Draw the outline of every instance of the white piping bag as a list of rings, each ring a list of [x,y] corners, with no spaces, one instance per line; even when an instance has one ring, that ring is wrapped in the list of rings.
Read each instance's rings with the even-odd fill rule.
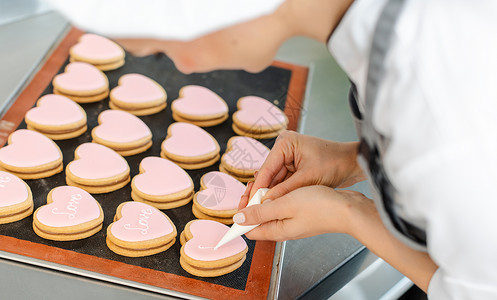
[[[261,224],[245,226],[234,223],[227,233],[226,233],[214,248],[214,250],[218,249],[218,248],[236,238],[250,231]],[[266,194],[270,190],[267,188],[260,188],[254,195],[247,205],[247,207],[252,205],[261,204],[261,200]]]

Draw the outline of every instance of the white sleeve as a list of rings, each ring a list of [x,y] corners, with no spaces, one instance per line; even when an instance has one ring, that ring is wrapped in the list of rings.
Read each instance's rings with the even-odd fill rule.
[[[83,30],[114,38],[149,38],[179,40],[190,40],[234,24],[272,13],[284,0],[199,0],[148,0],[144,1],[128,0],[45,0],[67,18],[72,23]]]
[[[397,203],[405,216],[426,224],[428,253],[439,267],[431,280],[428,291],[429,299],[497,299],[497,83],[497,37],[495,33],[497,1],[483,0],[477,2],[433,0],[408,0],[402,15],[395,27],[395,35],[386,63],[386,72],[373,113],[373,122],[376,129],[391,140],[382,162],[390,179],[399,194]],[[363,101],[371,40],[379,9],[384,5],[373,0],[356,0],[330,39],[330,51],[356,85],[359,93],[359,100]]]

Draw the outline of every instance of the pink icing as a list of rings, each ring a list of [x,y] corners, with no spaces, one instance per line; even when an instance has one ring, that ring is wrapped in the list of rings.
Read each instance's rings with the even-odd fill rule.
[[[224,114],[228,112],[228,106],[218,95],[209,89],[201,86],[191,85],[182,88],[180,92],[182,97],[173,102],[174,109],[181,113],[195,116],[199,116],[219,114]]]
[[[38,210],[36,214],[38,221],[45,225],[55,227],[62,227],[78,225],[97,219],[100,215],[100,208],[98,202],[87,192],[77,187],[69,186],[59,186],[53,190],[52,195],[53,202],[43,206]]]
[[[186,255],[194,259],[204,261],[213,261],[229,257],[237,254],[243,251],[247,246],[242,237],[238,237],[215,250],[213,249],[229,229],[229,227],[216,221],[206,220],[197,220],[190,224],[190,231],[193,236],[184,246],[184,250]]]
[[[134,242],[145,241],[161,237],[169,234],[173,232],[173,226],[163,213],[150,205],[139,202],[129,202],[122,206],[121,211],[122,218],[112,224],[111,231],[112,235],[121,240],[125,241]]]
[[[124,52],[120,46],[108,39],[104,37],[98,35],[92,34],[83,34],[80,38],[78,43],[71,48],[71,52],[77,55],[88,59],[95,60],[110,60],[117,59],[123,56]]]
[[[77,177],[88,179],[102,179],[115,176],[123,173],[129,168],[125,159],[120,155],[108,147],[94,143],[85,143],[77,147],[75,152],[81,159],[75,160],[68,165],[69,170]]]
[[[207,133],[204,129],[192,124],[181,122],[178,122],[171,124],[168,130],[170,136],[163,142],[162,147],[167,152],[177,155],[189,157],[201,156],[212,152],[216,150],[216,142],[211,135]]]
[[[101,112],[98,118],[100,125],[94,128],[95,135],[105,140],[117,143],[127,143],[142,139],[152,135],[152,134],[149,128],[141,119],[130,113],[124,111],[114,110],[108,110]]]
[[[276,106],[270,102],[263,98],[255,96],[247,96],[239,99],[239,109],[236,113],[236,116],[242,123],[257,127],[261,126],[264,127],[278,125],[286,122],[286,118],[283,112]]]
[[[111,90],[111,96],[116,99],[123,102],[132,103],[137,103],[148,102],[160,99],[165,96],[164,91],[160,88],[156,82],[149,78],[143,75],[139,74],[127,74],[122,76],[119,80],[119,85]]]
[[[207,208],[215,210],[230,210],[238,208],[241,196],[245,193],[246,186],[242,183],[228,174],[216,171],[212,171],[204,175],[202,180],[206,188],[198,193],[196,198],[199,204]]]
[[[65,73],[59,74],[54,77],[54,85],[57,85],[64,89],[74,91],[89,91],[102,89],[108,87],[108,82],[104,74],[98,69],[94,66],[90,64],[82,62],[74,62],[67,65],[65,69]]]
[[[181,168],[169,160],[157,157],[146,157],[141,161],[140,166],[145,172],[136,176],[133,181],[136,188],[142,192],[147,194],[156,196],[167,195],[182,191],[191,187],[192,183],[189,175]]]
[[[0,207],[5,207],[21,203],[25,201],[29,195],[28,190],[24,182],[16,176],[12,174],[2,171],[0,171]]]
[[[10,138],[12,143],[0,149],[0,161],[7,165],[24,168],[39,166],[59,160],[61,158],[61,154],[56,144],[52,140],[37,132],[25,129],[20,129],[11,134]]]
[[[85,118],[80,106],[68,98],[64,96],[53,94],[42,96],[38,101],[37,106],[29,110],[26,114],[26,119],[39,124],[56,126],[57,125],[63,125],[77,122]]]
[[[249,137],[245,137],[237,136],[232,139],[231,144],[231,150],[225,153],[223,157],[224,162],[229,165],[237,169],[246,170],[258,170],[262,165],[267,157],[269,153],[269,149],[264,145],[258,141],[254,139]]]

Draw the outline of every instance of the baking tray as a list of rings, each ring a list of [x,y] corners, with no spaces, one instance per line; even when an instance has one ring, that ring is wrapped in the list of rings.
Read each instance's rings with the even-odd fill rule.
[[[32,230],[32,217],[10,224],[0,225],[0,250],[88,271],[111,276],[164,289],[207,298],[221,298],[232,297],[252,299],[267,297],[275,247],[275,243],[246,240],[249,247],[247,258],[242,267],[231,273],[216,278],[203,278],[190,275],[179,266],[179,240],[168,251],[144,258],[132,258],[116,255],[105,246],[105,228],[111,223],[117,206],[124,201],[129,201],[131,189],[129,185],[112,193],[94,195],[104,210],[104,230],[84,240],[65,242],[48,241],[39,237]],[[171,115],[170,102],[178,97],[179,88],[189,84],[198,84],[209,88],[217,93],[228,103],[230,116],[236,111],[236,102],[241,96],[256,95],[271,100],[285,111],[289,119],[289,129],[296,130],[307,76],[307,68],[277,62],[259,74],[252,74],[242,71],[219,71],[200,74],[185,75],[176,70],[172,61],[163,54],[141,57],[137,57],[127,54],[125,67],[106,73],[111,88],[115,87],[120,76],[129,73],[140,73],[148,76],[160,83],[168,92],[168,107],[158,114],[140,117],[153,131],[153,146],[146,152],[126,158],[130,167],[132,176],[137,175],[139,162],[146,156],[159,156],[161,143],[165,138],[168,125],[174,122]],[[0,121],[0,145],[4,144],[8,135],[17,128],[26,128],[23,118],[26,111],[33,106],[39,97],[52,92],[51,80],[57,73],[61,73],[68,62],[68,49],[76,43],[82,32],[72,28],[9,109]],[[82,105],[87,114],[89,131],[77,138],[57,142],[63,153],[65,167],[74,157],[74,149],[82,143],[91,141],[90,130],[97,125],[97,115],[108,108],[108,98],[100,102]],[[46,196],[52,188],[65,184],[65,172],[48,178],[26,181],[33,191],[35,208],[46,203]],[[164,211],[172,220],[180,233],[188,221],[194,219],[190,205]],[[221,147],[221,154],[225,151],[227,140],[235,134],[231,128],[231,117],[221,125],[205,129],[217,139]],[[188,171],[198,191],[200,177],[207,172],[218,169],[219,163],[204,169]],[[261,141],[271,148],[275,139]]]

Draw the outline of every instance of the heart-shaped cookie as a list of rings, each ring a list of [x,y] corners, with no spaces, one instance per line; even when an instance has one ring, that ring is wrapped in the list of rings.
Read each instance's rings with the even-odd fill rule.
[[[64,96],[53,94],[49,94],[40,98],[37,102],[37,107],[32,108],[26,113],[25,118],[26,123],[35,127],[42,127],[48,129],[52,129],[73,128],[83,126],[86,122],[86,113],[77,103]]]
[[[108,39],[104,37],[98,35],[92,34],[86,34],[82,35],[79,39],[78,43],[73,46],[70,50],[70,55],[77,60],[81,60],[86,61],[92,63],[107,63],[119,60],[124,58],[124,53],[123,49],[119,45]]]
[[[76,148],[75,153],[75,160],[68,164],[66,170],[66,175],[70,177],[74,181],[85,184],[94,184],[103,185],[117,182],[129,176],[129,167],[127,161],[120,155],[113,150],[105,146],[94,143],[84,143]]]
[[[228,107],[225,101],[215,93],[209,89],[201,86],[193,85],[189,85],[181,88],[179,93],[180,97],[172,102],[171,106],[174,113],[181,115],[187,118],[202,119],[208,119],[220,117],[228,113]]]
[[[167,236],[176,231],[175,227],[167,216],[156,208],[146,204],[138,202],[126,202],[120,209],[120,213],[117,214],[117,221],[111,224],[109,231],[116,238],[122,241],[131,242],[140,242],[152,240],[166,236]]]
[[[157,157],[145,157],[140,164],[140,173],[133,178],[132,185],[133,190],[151,196],[164,196],[171,195],[183,192],[185,198],[193,190],[193,182],[189,175],[181,168],[169,160]]]
[[[131,148],[135,146],[139,146],[147,143],[152,137],[152,133],[147,125],[139,118],[134,115],[124,111],[114,110],[108,110],[101,112],[98,118],[99,125],[92,130],[92,137],[97,142],[109,146],[108,143],[122,144],[126,144],[126,148]]]
[[[55,89],[65,94],[81,96],[91,96],[103,93],[108,90],[108,80],[105,74],[93,65],[82,62],[74,62],[67,65],[64,73],[56,75],[53,80],[53,84]]]
[[[118,80],[118,86],[112,89],[110,93],[110,100],[116,102],[121,107],[139,108],[159,105],[166,101],[167,93],[158,83],[144,75],[133,73],[124,75]]]
[[[99,223],[103,222],[103,212],[98,202],[87,192],[77,187],[69,186],[59,186],[51,191],[51,193],[47,198],[47,204],[38,208],[35,213],[35,217],[38,222],[46,226],[61,228],[82,225],[93,221]]]
[[[187,242],[183,246],[184,253],[190,258],[201,261],[215,261],[224,259],[242,254],[247,250],[247,245],[242,237],[238,237],[215,250],[213,249],[216,245],[226,233],[229,229],[229,227],[216,221],[206,220],[195,220],[189,224],[189,231],[193,238],[187,238]]]
[[[263,98],[255,96],[247,96],[239,99],[237,103],[238,111],[233,114],[233,120],[236,125],[242,129],[252,132],[279,131],[286,127],[288,120],[285,114],[275,105]]]
[[[228,142],[227,152],[221,158],[223,166],[229,170],[242,175],[247,175],[252,174],[261,167],[268,155],[270,150],[265,145],[254,139],[249,137],[236,136],[231,138]]]
[[[168,135],[162,144],[162,150],[167,156],[171,155],[174,161],[181,160],[187,160],[196,161],[212,157],[219,153],[220,147],[216,140],[205,130],[195,125],[182,122],[175,122],[168,127]]]
[[[14,175],[4,171],[0,171],[0,209],[6,207],[16,205],[25,202],[29,197],[29,190],[25,183],[21,179]]]
[[[227,174],[216,171],[212,171],[202,176],[201,181],[202,190],[197,193],[194,200],[201,206],[213,210],[237,210],[241,197],[245,193],[246,186],[238,180]]]
[[[42,134],[34,131],[24,129],[20,129],[12,133],[9,137],[9,145],[6,146],[0,149],[0,166],[8,170],[19,172],[31,173],[40,172],[53,169],[59,166],[62,162],[62,154],[58,146],[53,141]]]

